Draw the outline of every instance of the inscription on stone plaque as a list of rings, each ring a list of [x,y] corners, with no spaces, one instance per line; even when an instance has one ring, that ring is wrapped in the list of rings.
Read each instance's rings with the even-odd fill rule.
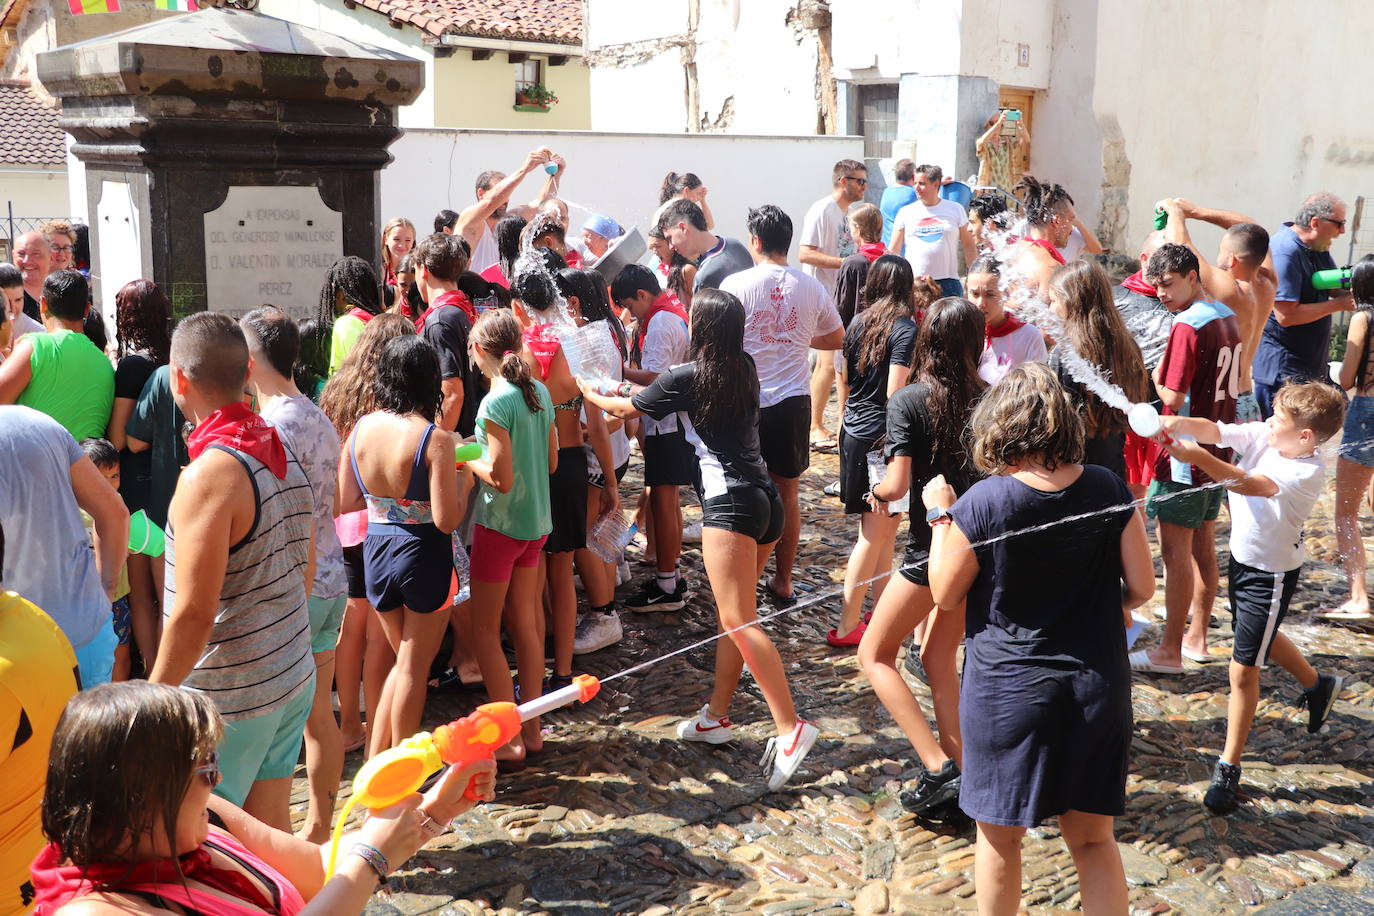
[[[204,215],[207,308],[237,318],[259,305],[270,304],[280,308],[299,321],[315,316],[325,271],[342,256],[342,215],[324,204],[315,186],[233,186],[221,207]]]

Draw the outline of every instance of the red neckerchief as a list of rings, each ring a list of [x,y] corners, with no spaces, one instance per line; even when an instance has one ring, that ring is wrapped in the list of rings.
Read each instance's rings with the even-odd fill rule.
[[[1126,278],[1121,282],[1121,286],[1133,292],[1153,298],[1158,298],[1155,286],[1144,280],[1141,270]]]
[[[262,462],[279,479],[284,479],[287,470],[286,453],[276,430],[242,402],[234,402],[216,410],[197,426],[187,440],[188,456],[194,461],[209,445],[222,445],[250,455]]]
[[[475,324],[477,316],[475,308],[472,303],[462,291],[454,289],[446,291],[437,296],[426,311],[416,322],[416,333],[422,332],[425,324],[429,317],[439,308],[450,305],[460,308],[467,317],[470,325]]]
[[[1025,326],[1025,322],[1021,321],[1011,311],[1005,311],[1003,323],[995,328],[985,326],[985,339],[989,344],[992,339],[1004,337]]]
[[[886,253],[886,247],[880,242],[876,243],[865,243],[858,246],[858,252],[865,257],[867,261],[871,263],[881,256]]]
[[[365,324],[371,320],[375,316],[371,313],[359,307],[353,307],[345,314],[356,319]]]
[[[164,886],[180,888],[183,875],[242,901],[246,905],[238,909],[249,913],[254,906],[262,912],[273,912],[273,902],[245,875],[235,870],[217,867],[204,845],[174,861],[165,859],[131,865],[127,863],[94,863],[84,867],[63,864],[57,844],[49,843],[31,865],[37,916],[49,916],[70,901],[95,891]],[[283,910],[293,912],[289,901],[283,899]]]
[[[583,269],[585,263],[581,255],[576,249],[569,246],[565,257],[565,261],[571,269]]]
[[[689,316],[678,300],[668,292],[662,292],[654,301],[640,326],[637,336],[639,348],[642,351],[650,322],[655,315],[661,312],[668,312],[676,315],[689,325]]]
[[[1066,264],[1064,257],[1057,247],[1047,239],[1040,239],[1027,236],[1023,240],[1044,250],[1060,265]]]

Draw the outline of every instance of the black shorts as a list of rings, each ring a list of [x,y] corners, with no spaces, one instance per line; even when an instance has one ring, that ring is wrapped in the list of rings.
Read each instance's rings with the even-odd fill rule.
[[[397,531],[376,535],[370,530],[363,544],[365,560],[367,600],[380,612],[395,611],[403,606],[414,612],[423,614],[437,611],[447,603],[452,582],[453,569],[451,536],[440,531],[432,525],[394,525]]]
[[[367,599],[363,543],[359,544],[342,548],[343,557],[348,587],[348,598],[353,599]]]
[[[582,446],[559,448],[557,469],[549,477],[552,530],[543,548],[545,553],[562,553],[584,548],[586,543],[588,492],[587,488],[588,478],[586,452]]]
[[[1273,640],[1286,613],[1297,586],[1300,568],[1280,573],[1267,572],[1241,563],[1231,556],[1228,568],[1228,591],[1233,617],[1233,661],[1244,666],[1263,667],[1267,663]]]
[[[865,498],[871,489],[867,459],[868,453],[872,451],[876,440],[850,436],[842,427],[839,440],[840,480],[840,494],[846,514],[857,514],[872,511]]]
[[[728,489],[725,494],[707,499],[703,505],[703,527],[717,528],[748,536],[761,545],[771,544],[780,538],[784,521],[784,509],[776,487],[739,486]]]
[[[605,489],[605,477],[603,473],[590,471],[590,462],[589,461],[588,482],[590,485],[599,489]],[[616,469],[615,474],[617,484],[622,481],[628,471],[629,463],[628,459],[621,466]]]
[[[770,473],[780,478],[798,478],[808,469],[810,462],[810,395],[799,395],[787,399],[775,405],[761,409],[759,425],[760,451]]]
[[[903,554],[899,571],[903,577],[913,584],[929,588],[929,549],[930,543],[929,530],[923,518],[912,517],[911,526],[913,531],[919,528],[926,528],[924,540],[918,537],[910,538]]]
[[[698,485],[699,469],[695,449],[687,440],[684,431],[679,427],[677,431],[644,436],[643,445],[645,486],[685,486]]]

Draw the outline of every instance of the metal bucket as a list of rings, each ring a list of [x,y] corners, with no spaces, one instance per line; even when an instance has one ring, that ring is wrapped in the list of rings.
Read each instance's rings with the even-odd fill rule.
[[[637,227],[631,227],[621,236],[614,241],[604,255],[588,266],[601,274],[609,284],[625,266],[639,261],[647,251],[647,244]]]

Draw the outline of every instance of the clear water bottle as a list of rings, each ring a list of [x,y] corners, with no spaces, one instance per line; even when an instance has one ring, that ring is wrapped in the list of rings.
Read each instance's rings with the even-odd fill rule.
[[[592,528],[587,539],[587,545],[603,562],[618,565],[623,551],[635,534],[637,527],[627,524],[623,513],[618,511],[611,513],[602,519]]]
[[[882,481],[886,474],[886,461],[882,450],[872,450],[866,455],[870,487],[870,491]],[[891,516],[910,511],[910,489],[902,497],[887,504],[888,512]]]
[[[470,559],[457,531],[453,531],[452,538],[453,564],[458,580],[458,589],[453,599],[453,605],[456,606],[470,599]]]

